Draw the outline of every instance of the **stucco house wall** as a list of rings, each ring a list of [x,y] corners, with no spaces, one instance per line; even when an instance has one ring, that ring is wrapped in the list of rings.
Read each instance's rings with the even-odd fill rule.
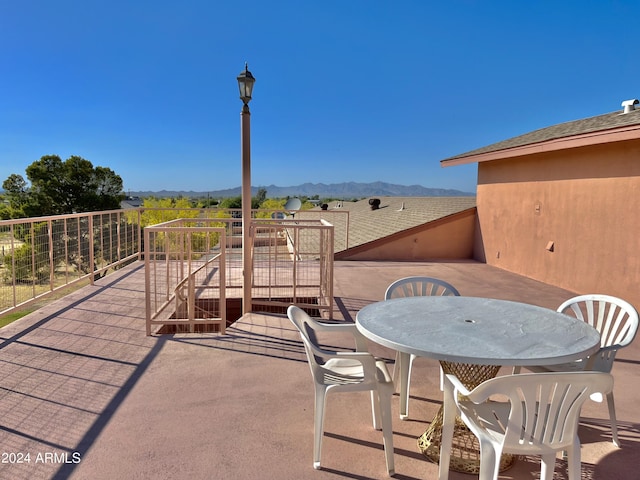
[[[605,293],[621,297],[640,307],[640,166],[640,139],[573,148],[479,163],[477,195],[478,226],[474,250],[475,258],[495,266],[580,293]]]

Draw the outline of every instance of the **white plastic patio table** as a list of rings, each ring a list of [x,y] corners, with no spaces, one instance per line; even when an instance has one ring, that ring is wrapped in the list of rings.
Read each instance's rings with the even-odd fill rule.
[[[386,300],[365,306],[356,314],[356,326],[361,333],[372,341],[395,350],[439,360],[445,372],[459,375],[455,367],[483,366],[494,366],[490,374],[483,374],[478,367],[478,377],[467,382],[470,388],[497,374],[500,366],[517,366],[556,364],[583,358],[597,350],[600,344],[600,336],[596,330],[584,322],[550,309],[518,302],[484,298],[459,296],[421,296]],[[401,395],[407,395],[407,385],[401,382]],[[439,450],[435,458],[425,452],[426,456],[437,461]],[[409,365],[400,365],[400,369],[407,369]]]

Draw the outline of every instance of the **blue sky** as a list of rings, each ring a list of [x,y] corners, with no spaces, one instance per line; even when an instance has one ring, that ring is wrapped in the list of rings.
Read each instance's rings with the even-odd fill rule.
[[[0,182],[14,172],[25,176],[25,168],[43,155],[80,156],[121,175],[126,191],[163,190],[209,191],[240,186],[240,103],[236,79],[246,61],[256,80],[251,107],[252,186],[376,181],[475,191],[476,165],[440,168],[442,159],[539,128],[618,110],[623,100],[640,97],[640,64],[638,60],[640,1],[480,1],[372,0],[242,1],[0,0]]]

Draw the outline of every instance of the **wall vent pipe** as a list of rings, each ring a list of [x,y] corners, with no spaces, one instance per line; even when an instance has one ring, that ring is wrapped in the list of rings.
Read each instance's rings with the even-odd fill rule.
[[[630,100],[622,101],[621,106],[624,108],[623,113],[625,114],[635,110],[635,105],[639,103],[640,103],[638,99],[632,99]]]

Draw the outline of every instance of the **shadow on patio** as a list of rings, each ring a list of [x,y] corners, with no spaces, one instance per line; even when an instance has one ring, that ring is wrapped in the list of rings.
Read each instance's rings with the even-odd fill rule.
[[[29,454],[29,462],[17,463],[18,457],[2,456],[0,479],[100,479],[324,478],[387,479],[380,432],[372,430],[367,393],[329,396],[323,450],[323,471],[312,469],[313,387],[302,345],[286,316],[254,314],[244,317],[227,330],[227,335],[194,334],[148,337],[144,334],[144,270],[139,262],[65,297],[0,330],[0,404],[3,414],[0,427],[0,443],[4,453]],[[523,301],[553,308],[572,293],[475,262],[336,262],[335,271],[336,319],[352,320],[362,306],[382,298],[387,285],[401,276],[422,274],[440,277],[455,285],[463,295],[486,296]],[[640,379],[640,347],[635,344],[620,353],[614,369],[621,450],[611,443],[606,406],[593,403],[585,405],[580,433],[583,444],[583,479],[638,478],[634,465],[640,452],[635,387]],[[409,420],[399,421],[397,396],[393,398],[396,479],[437,478],[437,465],[428,462],[417,449],[416,440],[440,406],[438,363],[425,359],[416,360]],[[521,458],[501,479],[535,479],[540,468],[537,459]],[[373,353],[392,361],[393,351],[371,344]],[[321,338],[323,342],[342,347],[341,338]],[[556,479],[566,478],[560,459],[556,468]],[[451,480],[475,478],[452,472]]]

